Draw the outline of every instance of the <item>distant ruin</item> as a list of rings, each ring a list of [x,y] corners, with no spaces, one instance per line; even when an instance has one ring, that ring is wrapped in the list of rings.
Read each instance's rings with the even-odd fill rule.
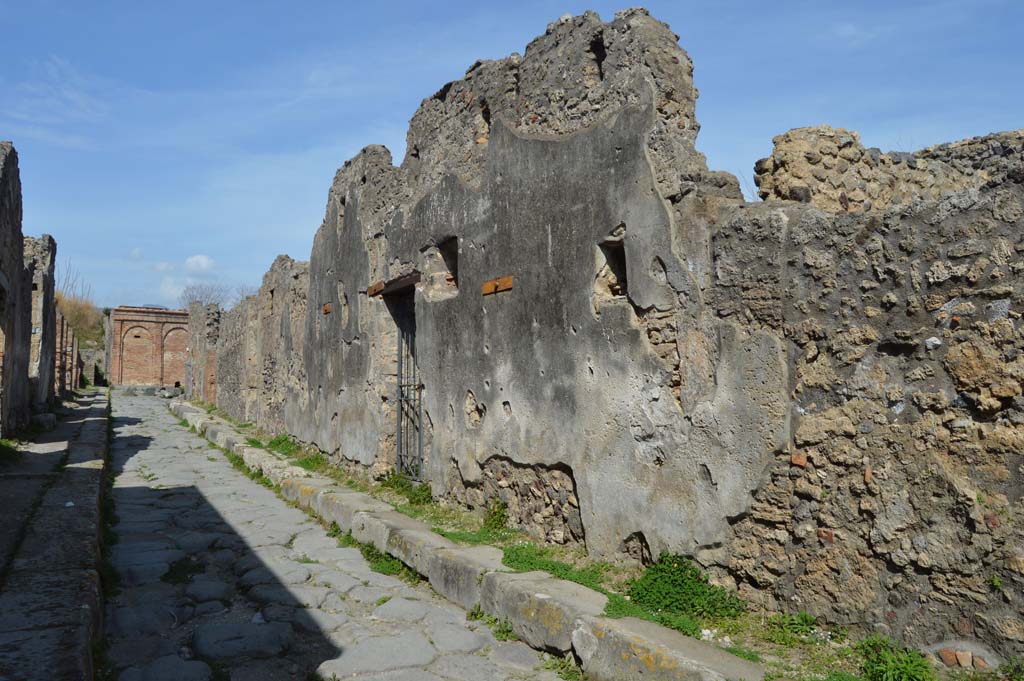
[[[111,383],[119,385],[154,386],[182,386],[186,379],[186,354],[188,346],[188,313],[182,310],[172,310],[156,307],[119,306],[111,311],[107,328],[108,368]]]
[[[664,550],[690,554],[719,582],[771,611],[805,610],[830,623],[883,630],[911,644],[968,638],[1002,656],[1024,653],[1020,600],[1024,597],[1024,338],[1020,318],[1024,296],[1024,130],[901,154],[865,149],[853,132],[824,127],[787,132],[755,170],[764,203],[744,202],[736,177],[709,169],[698,151],[692,64],[668,27],[635,8],[604,24],[594,13],[561,18],[520,55],[478,63],[423,102],[410,123],[405,159],[396,167],[387,148],[370,145],[337,170],[308,264],[280,256],[257,293],[229,311],[193,306],[189,332],[190,396],[215,403],[232,416],[317,446],[337,464],[379,475],[393,469],[430,484],[433,494],[476,509],[497,498],[507,503],[513,524],[543,541],[582,544],[593,556],[648,558]]]

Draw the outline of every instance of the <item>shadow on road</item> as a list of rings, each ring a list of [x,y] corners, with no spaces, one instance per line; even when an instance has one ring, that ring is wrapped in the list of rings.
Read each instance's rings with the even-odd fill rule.
[[[202,447],[193,436],[177,426],[155,439],[139,432],[143,419],[114,415],[110,467],[115,481],[108,494],[114,506],[106,512],[108,544],[104,552],[117,578],[108,580],[106,614],[105,678],[138,681],[153,679],[229,679],[256,681],[263,679],[307,679],[321,662],[339,656],[341,649],[325,632],[345,623],[345,614],[330,611],[332,566],[307,559],[294,545],[295,521],[273,519],[274,513],[260,507],[263,493],[273,495],[233,470],[219,452]]]

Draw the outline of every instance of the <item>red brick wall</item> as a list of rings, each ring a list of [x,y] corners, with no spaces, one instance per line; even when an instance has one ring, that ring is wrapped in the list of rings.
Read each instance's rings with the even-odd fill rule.
[[[163,343],[163,383],[169,385],[184,383],[186,373],[185,369],[186,353],[188,345],[188,333],[186,328],[176,327],[166,332]]]
[[[159,367],[154,367],[154,354],[156,345],[151,331],[143,326],[134,325],[120,331],[121,345],[121,350],[119,354],[121,374],[118,383],[129,384],[159,384]]]
[[[185,311],[150,308],[118,307],[111,312],[111,355],[110,378],[113,383],[124,385],[166,385],[183,384],[185,380],[185,359],[188,343],[188,316]]]

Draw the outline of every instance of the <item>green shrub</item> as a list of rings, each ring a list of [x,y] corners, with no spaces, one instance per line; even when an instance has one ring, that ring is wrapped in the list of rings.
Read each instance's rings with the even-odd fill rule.
[[[503,562],[506,566],[518,571],[525,572],[537,570],[545,571],[558,578],[577,583],[592,589],[603,592],[602,579],[609,566],[605,563],[595,563],[583,568],[576,568],[568,563],[551,558],[552,549],[529,543],[522,543],[505,547],[503,551]]]
[[[903,648],[890,639],[877,635],[872,635],[857,644],[856,649],[863,659],[861,666],[861,674],[866,681],[937,681],[937,675],[933,667],[919,652]]]
[[[383,487],[390,489],[405,497],[413,506],[421,506],[433,502],[432,491],[428,483],[422,483],[416,485],[408,478],[395,471],[391,471],[381,483]]]
[[[805,612],[801,612],[794,614],[781,614],[770,617],[766,623],[765,632],[765,638],[770,641],[779,645],[793,645],[807,640],[815,631],[817,622],[814,617]]]
[[[311,471],[317,471],[324,467],[327,463],[326,459],[322,453],[318,452],[312,452],[294,460],[293,463],[299,467]]]
[[[653,612],[684,615],[693,618],[716,617],[735,617],[747,611],[745,603],[726,589],[709,584],[706,575],[686,558],[662,553],[654,564],[647,568],[643,575],[632,583],[629,591],[632,602]]]
[[[483,524],[483,528],[494,531],[508,528],[508,520],[507,504],[499,499],[493,497],[486,507]]]
[[[288,435],[283,433],[276,436],[267,443],[267,448],[286,456],[291,456],[297,453],[301,448],[298,444],[291,440]]]
[[[419,506],[430,504],[433,500],[432,491],[430,486],[427,482],[423,482],[413,488],[411,492],[406,495],[411,504]]]

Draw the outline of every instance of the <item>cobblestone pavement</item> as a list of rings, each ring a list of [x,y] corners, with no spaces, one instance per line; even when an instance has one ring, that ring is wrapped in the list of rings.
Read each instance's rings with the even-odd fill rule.
[[[558,679],[552,672],[540,670],[540,657],[521,642],[498,642],[484,623],[467,620],[465,612],[434,594],[426,584],[413,585],[372,571],[357,549],[340,547],[319,524],[231,466],[225,455],[177,423],[162,399],[114,392],[114,440],[112,446],[117,543],[111,548],[112,563],[120,578],[120,591],[108,598],[106,624],[108,665],[121,681],[229,679],[236,681],[325,678],[391,681]]]

